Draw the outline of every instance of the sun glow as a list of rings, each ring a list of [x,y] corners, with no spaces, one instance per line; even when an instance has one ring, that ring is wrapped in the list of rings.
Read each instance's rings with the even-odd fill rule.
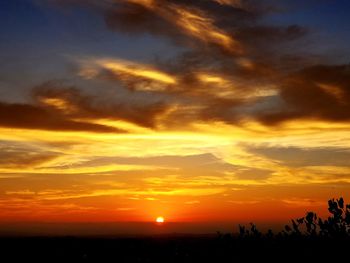
[[[163,217],[157,217],[156,220],[157,223],[164,223],[165,221]]]

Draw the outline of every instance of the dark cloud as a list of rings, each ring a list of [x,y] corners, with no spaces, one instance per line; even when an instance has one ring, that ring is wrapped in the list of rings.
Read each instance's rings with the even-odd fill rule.
[[[305,29],[299,25],[281,26],[271,26],[263,24],[261,20],[265,15],[282,8],[278,5],[269,1],[248,0],[242,1],[231,1],[231,4],[224,4],[219,1],[209,0],[192,1],[174,0],[134,1],[123,0],[114,2],[90,0],[86,1],[76,0],[52,1],[60,6],[83,6],[96,11],[102,14],[109,29],[129,34],[140,34],[147,33],[171,39],[177,44],[183,45],[189,47],[193,50],[200,48],[215,50],[221,50],[225,55],[236,56],[242,54],[238,49],[247,49],[251,51],[261,42],[275,41],[274,45],[281,41],[294,39],[301,36],[305,33]],[[236,43],[231,45],[226,42],[229,38]],[[221,38],[224,34],[227,38]]]
[[[263,123],[271,125],[284,121],[292,119],[301,119],[305,118],[332,121],[350,121],[350,65],[343,65],[341,66],[316,66],[304,69],[284,79],[281,88],[281,97],[285,104],[281,107],[274,109],[269,113],[263,113],[258,117]]]
[[[111,8],[105,10],[105,21],[107,25],[110,29],[115,30],[129,34],[149,33],[157,35],[167,35],[177,39],[178,35],[177,28],[171,23],[165,20],[160,16],[154,12],[142,6],[136,4],[130,3],[117,3]]]
[[[107,98],[103,93],[99,96],[93,96],[88,94],[84,94],[81,90],[75,87],[63,86],[59,84],[51,82],[49,82],[35,88],[33,91],[33,96],[38,103],[51,110],[58,112],[68,118],[76,118],[89,120],[94,119],[101,119],[122,120],[146,127],[156,128],[157,124],[157,117],[167,112],[171,105],[164,102],[156,102],[128,101],[124,101],[120,98]],[[63,105],[57,105],[55,102],[56,100]]]
[[[10,103],[0,102],[0,126],[5,127],[13,128],[30,129],[49,130],[58,131],[77,131],[100,132],[121,132],[121,130],[111,127],[103,125],[80,121],[71,120],[59,114],[56,114],[42,107],[28,104]]]
[[[113,72],[103,69],[95,76],[116,82],[123,87],[135,93],[164,95],[158,103],[147,103],[136,101],[129,103],[106,103],[84,95],[73,89],[56,89],[58,92],[42,89],[36,96],[51,97],[63,97],[77,109],[68,116],[83,118],[109,118],[126,120],[142,126],[157,128],[157,116],[167,113],[167,118],[162,119],[166,125],[181,122],[216,120],[238,125],[242,119],[251,118],[267,125],[274,125],[284,121],[299,119],[313,119],[331,121],[350,121],[349,89],[350,81],[348,66],[326,65],[319,56],[307,52],[310,48],[304,48],[305,42],[311,31],[302,25],[294,24],[286,25],[268,24],[264,18],[273,12],[287,12],[292,8],[306,5],[301,1],[284,1],[280,3],[269,0],[216,1],[212,0],[190,1],[181,0],[127,1],[76,1],[57,1],[61,4],[86,6],[102,15],[109,30],[138,35],[146,33],[171,40],[185,50],[169,61],[160,58],[153,64],[176,79],[176,83],[167,85],[145,78],[123,72]],[[201,73],[213,76],[212,80],[205,82],[197,76]],[[310,1],[308,6],[317,4],[319,1]],[[223,81],[212,81],[219,76]],[[324,66],[315,66],[323,62]]]
[[[300,25],[295,24],[293,25],[284,26],[266,25],[257,23],[252,25],[240,27],[236,29],[236,36],[244,45],[250,58],[254,59],[255,63],[262,63],[266,66],[279,68],[281,63],[286,63],[286,61],[281,61],[281,58],[288,55],[296,55],[299,51],[300,47],[295,47],[293,51],[288,48],[293,42],[298,46],[297,41],[302,39],[308,35],[308,29]]]

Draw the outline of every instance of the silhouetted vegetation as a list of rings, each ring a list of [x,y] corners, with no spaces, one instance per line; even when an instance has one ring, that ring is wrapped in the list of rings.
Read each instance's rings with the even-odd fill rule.
[[[345,205],[343,197],[336,200],[332,199],[328,203],[330,215],[327,219],[321,219],[313,212],[309,212],[303,217],[291,220],[291,224],[285,226],[282,231],[275,233],[270,229],[265,233],[258,230],[257,225],[239,226],[239,233],[217,233],[217,235],[187,236],[168,236],[129,238],[119,238],[105,237],[101,238],[65,237],[52,237],[42,238],[36,237],[18,238],[0,238],[0,262],[25,262],[33,260],[35,262],[157,262],[311,262],[348,262],[350,247],[350,205]]]
[[[332,199],[328,201],[328,211],[330,212],[330,216],[326,219],[319,218],[314,212],[307,212],[305,216],[303,217],[291,220],[291,225],[286,225],[284,229],[276,235],[279,237],[298,237],[302,236],[307,237],[330,238],[350,238],[350,204],[345,205],[343,197],[336,200]],[[258,230],[255,224],[251,223],[250,229],[240,225],[239,226],[239,237],[242,238],[275,238],[271,229],[266,234],[264,234]]]

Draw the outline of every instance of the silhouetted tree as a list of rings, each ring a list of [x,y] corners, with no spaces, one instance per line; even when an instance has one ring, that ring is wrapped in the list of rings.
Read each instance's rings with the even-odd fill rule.
[[[285,237],[309,236],[318,237],[339,238],[350,237],[350,204],[345,204],[344,200],[342,197],[338,199],[332,199],[328,201],[328,210],[331,214],[328,218],[324,220],[320,218],[313,212],[307,212],[305,217],[291,220],[292,224],[290,225],[285,225],[284,230],[277,234],[278,237],[284,236]],[[259,238],[263,236],[269,238],[275,236],[270,229],[264,236],[258,229],[255,224],[251,223],[250,229],[248,229],[244,226],[239,225],[239,236],[243,238],[250,237]]]

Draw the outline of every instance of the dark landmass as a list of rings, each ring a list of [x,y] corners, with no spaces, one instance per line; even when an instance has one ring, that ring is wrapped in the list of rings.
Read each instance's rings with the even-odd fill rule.
[[[62,237],[28,237],[10,236],[0,238],[0,262],[146,262],[257,262],[350,262],[350,205],[345,205],[344,200],[341,198],[336,200],[332,199],[328,203],[330,215],[327,219],[318,218],[314,212],[307,212],[305,216],[291,221],[291,225],[286,225],[283,231],[275,233],[270,230],[261,233],[253,223],[248,227],[239,225],[239,233],[218,233],[214,235],[168,235],[129,237],[115,237],[111,236],[97,237],[77,237],[70,236]]]
[[[263,239],[223,236],[214,237],[206,236],[189,236],[130,238],[87,238],[72,237],[46,238],[41,237],[11,238],[0,238],[0,245],[1,249],[0,262],[114,262],[328,262],[334,262],[350,258],[350,239],[327,239],[306,237],[292,238],[261,238]]]

